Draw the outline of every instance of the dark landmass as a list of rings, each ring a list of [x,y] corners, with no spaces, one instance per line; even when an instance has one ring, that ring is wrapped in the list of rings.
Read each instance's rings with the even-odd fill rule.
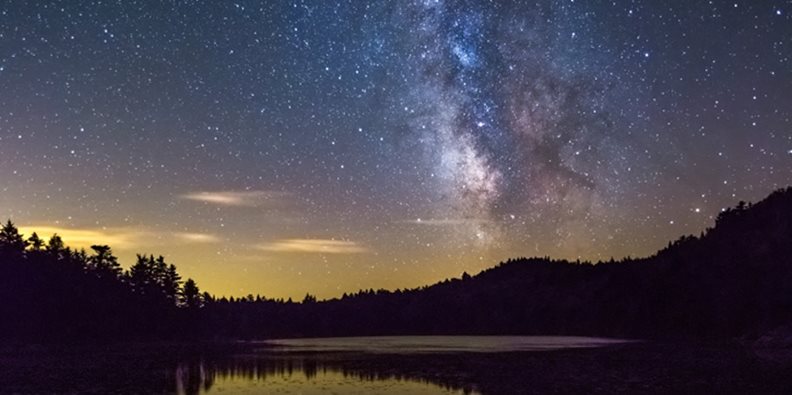
[[[410,290],[369,290],[321,302],[309,294],[300,303],[249,296],[241,298],[219,298],[200,292],[194,280],[182,281],[176,270],[161,257],[141,256],[129,270],[123,271],[108,246],[93,246],[93,254],[71,250],[55,236],[45,246],[36,234],[25,240],[10,221],[0,231],[0,336],[7,343],[111,342],[118,341],[251,339],[315,336],[465,334],[530,334],[577,335],[710,341],[730,338],[757,339],[775,330],[773,338],[785,344],[785,325],[792,323],[792,198],[792,188],[778,190],[757,204],[742,203],[719,214],[714,227],[696,236],[684,236],[651,257],[596,263],[563,261],[546,258],[515,258],[478,274]]]
[[[309,294],[302,303],[287,303],[250,297],[238,299],[212,299],[203,311],[209,318],[206,322],[223,324],[205,328],[211,333],[252,338],[261,337],[434,334],[546,334],[705,340],[739,337],[754,337],[792,321],[792,233],[792,189],[778,190],[756,205],[742,203],[719,214],[715,226],[697,236],[684,236],[649,258],[591,263],[561,261],[545,258],[513,259],[473,276],[467,275],[419,289],[390,292],[370,290],[328,301],[316,302]]]

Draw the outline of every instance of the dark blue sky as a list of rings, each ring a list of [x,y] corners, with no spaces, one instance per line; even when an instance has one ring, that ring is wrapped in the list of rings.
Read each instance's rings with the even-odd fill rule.
[[[792,1],[538,1],[534,2],[406,0],[385,2],[300,1],[296,2],[6,1],[0,7],[0,212],[30,231],[57,232],[77,247],[95,241],[110,243],[128,266],[135,252],[162,253],[212,293],[298,296],[310,291],[328,297],[359,288],[415,286],[491,266],[501,259],[518,255],[594,259],[649,254],[675,237],[709,227],[718,211],[741,200],[755,200],[792,180]]]

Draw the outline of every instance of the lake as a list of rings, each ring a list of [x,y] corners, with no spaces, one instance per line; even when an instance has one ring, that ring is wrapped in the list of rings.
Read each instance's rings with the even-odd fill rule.
[[[381,359],[388,359],[389,354],[416,355],[456,355],[457,358],[476,358],[469,353],[502,353],[600,347],[626,343],[625,340],[579,337],[505,336],[394,336],[390,337],[355,337],[273,340],[255,343],[263,347],[259,352],[238,357],[239,366],[218,372],[204,393],[235,393],[242,394],[267,393],[290,394],[471,394],[479,393],[471,386],[455,387],[453,383],[439,384],[429,380],[395,372],[360,371],[334,366],[333,362],[339,363],[355,355],[371,362]],[[189,374],[185,377],[177,375],[179,382],[177,393],[188,393]]]
[[[262,343],[276,346],[278,351],[295,352],[300,351],[323,352],[359,352],[388,354],[389,353],[441,353],[468,352],[491,353],[526,351],[543,351],[563,349],[600,347],[631,342],[628,340],[582,337],[546,336],[387,336],[385,337],[355,337],[333,338],[299,339],[271,340]]]
[[[789,392],[789,365],[759,361],[739,347],[727,346],[710,347],[581,337],[467,336],[404,336],[281,340],[225,344],[179,345],[148,345],[69,348],[28,347],[2,350],[0,354],[0,393],[77,393],[262,394],[513,394],[559,392],[611,393],[622,392]]]

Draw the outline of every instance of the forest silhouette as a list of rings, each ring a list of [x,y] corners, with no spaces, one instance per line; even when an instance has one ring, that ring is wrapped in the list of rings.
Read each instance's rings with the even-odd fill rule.
[[[741,203],[718,214],[714,225],[697,236],[683,236],[650,257],[593,263],[539,258],[514,258],[473,276],[467,274],[420,288],[394,291],[369,289],[323,301],[309,294],[300,302],[249,295],[244,297],[216,297],[200,290],[193,279],[182,280],[175,266],[162,257],[140,255],[130,268],[124,271],[108,245],[93,245],[90,252],[68,248],[59,236],[53,235],[46,243],[35,233],[25,238],[9,220],[0,230],[0,342],[78,342],[227,340],[326,336],[463,334],[468,335],[579,335],[648,338],[716,339],[740,336],[756,336],[792,322],[792,187],[778,190],[756,204]]]

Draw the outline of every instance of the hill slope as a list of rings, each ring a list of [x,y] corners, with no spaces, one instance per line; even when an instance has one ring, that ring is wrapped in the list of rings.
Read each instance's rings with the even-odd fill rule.
[[[411,334],[560,334],[655,337],[712,338],[755,334],[792,321],[792,187],[775,192],[755,205],[740,204],[719,214],[715,226],[698,237],[684,236],[651,257],[595,264],[527,258],[510,260],[475,276],[445,281],[428,287],[405,291],[365,291],[340,299],[306,303],[281,303],[254,300],[214,301],[206,306],[207,322],[223,322],[222,326],[205,328],[208,332],[257,337]]]
[[[309,296],[301,303],[252,298],[226,299],[200,293],[192,279],[183,283],[174,266],[159,258],[139,256],[137,264],[123,272],[107,246],[94,246],[95,255],[65,248],[57,237],[46,246],[35,235],[25,241],[9,221],[0,232],[0,341],[130,340],[197,338],[254,338],[277,337],[427,334],[508,334],[587,335],[634,337],[717,338],[755,335],[792,322],[792,187],[777,191],[755,205],[741,204],[718,215],[715,226],[698,237],[684,236],[651,257],[596,264],[561,261],[539,258],[509,260],[474,276],[448,280],[415,290],[367,291],[323,302]]]

